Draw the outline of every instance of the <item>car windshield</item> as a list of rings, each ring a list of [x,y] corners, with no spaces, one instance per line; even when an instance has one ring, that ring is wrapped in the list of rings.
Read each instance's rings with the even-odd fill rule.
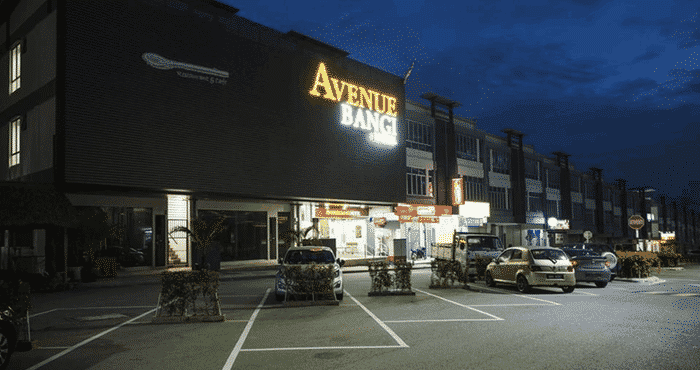
[[[468,236],[467,241],[470,250],[475,251],[500,251],[504,249],[499,238],[494,237],[482,236]]]
[[[596,251],[584,249],[564,249],[564,251],[567,255],[571,257],[588,256],[598,256],[600,255]]]
[[[560,250],[552,249],[534,249],[529,252],[534,257],[532,258],[542,260],[544,259],[556,261],[557,260],[567,260],[568,258],[564,252]]]
[[[285,259],[285,263],[292,264],[299,264],[322,263],[334,263],[334,258],[333,253],[327,250],[315,250],[297,250],[288,252]]]

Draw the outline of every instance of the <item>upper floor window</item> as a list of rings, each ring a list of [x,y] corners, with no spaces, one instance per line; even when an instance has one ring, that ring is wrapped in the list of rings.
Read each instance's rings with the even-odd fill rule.
[[[589,182],[584,182],[584,197],[590,199],[595,199],[595,191],[594,184]]]
[[[457,134],[456,137],[456,154],[458,158],[479,162],[481,162],[479,147],[479,139],[465,135]]]
[[[9,94],[11,94],[20,88],[21,57],[21,43],[17,43],[12,49],[10,54],[9,69]]]
[[[9,161],[8,168],[20,164],[20,140],[21,122],[21,118],[17,118],[12,120],[9,126],[9,156],[8,154]]]
[[[580,177],[576,175],[571,175],[571,191],[580,193],[581,192],[580,183]]]
[[[525,177],[531,179],[536,180],[540,180],[540,162],[533,159],[527,158],[525,158]]]
[[[510,209],[511,202],[510,197],[511,193],[508,188],[494,187],[489,186],[489,196],[490,206],[495,209]]]
[[[433,196],[431,187],[433,180],[433,171],[431,170],[407,167],[407,185],[406,187],[408,195],[429,196]]]
[[[468,176],[464,176],[465,182],[464,187],[465,185],[466,200],[475,201],[482,201],[486,200],[484,193],[484,180],[481,178]]]
[[[407,131],[406,147],[431,152],[432,152],[432,126],[430,125],[413,121],[407,120]]]
[[[546,170],[547,176],[547,187],[554,189],[559,189],[560,187],[560,175],[559,170],[555,169],[548,169]]]
[[[510,174],[510,158],[508,155],[508,153],[495,150],[491,150],[491,161],[492,171],[498,173],[506,174]]]

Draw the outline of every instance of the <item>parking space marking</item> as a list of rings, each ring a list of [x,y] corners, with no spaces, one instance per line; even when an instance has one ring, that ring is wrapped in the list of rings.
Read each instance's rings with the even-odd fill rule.
[[[678,296],[686,297],[695,296],[700,296],[700,294],[698,293],[681,293],[677,294],[674,295]]]
[[[576,293],[589,295],[592,296],[600,296],[597,294],[591,293],[583,291],[578,291],[580,292],[576,292]],[[572,294],[566,294],[570,296]]]
[[[32,349],[42,350],[40,349],[49,350],[60,350],[70,348],[70,347],[65,346],[67,347],[37,347]]]
[[[260,311],[270,292],[272,288],[268,288],[265,293],[263,298],[256,309],[251,316],[244,330],[231,353],[230,354],[222,369],[223,370],[228,370],[232,369],[233,364],[235,360],[240,352],[243,344],[249,333],[255,319]]]
[[[415,290],[424,294],[432,296],[445,301],[456,305],[462,307],[478,312],[493,318],[493,319],[498,320],[505,320],[494,315],[492,315],[483,311],[478,310],[467,305],[462,304],[439,296],[434,294],[430,293],[417,289],[415,289]]]
[[[386,320],[383,322],[390,323],[416,323],[437,322],[457,322],[480,321],[501,321],[504,319],[496,319],[490,318],[492,319],[433,319],[411,320]]]
[[[29,317],[32,318],[60,310],[87,310],[110,309],[134,309],[153,308],[153,306],[107,306],[105,307],[77,307],[57,308],[42,312],[30,315]]]
[[[70,352],[103,336],[145,316],[154,312],[158,309],[153,307],[152,309],[138,316],[102,332],[79,343],[66,349],[59,353],[25,370],[34,370],[39,368],[65,355]]]
[[[542,299],[528,296],[527,295],[510,293],[511,292],[505,292],[507,294],[512,295],[518,296],[535,300],[546,302],[552,305],[562,305],[560,304],[555,302]],[[498,290],[490,288],[484,287],[479,287],[480,289],[484,289],[489,290],[500,293],[504,292],[505,291],[501,290]]]
[[[392,330],[374,314],[351,295],[346,291],[344,291],[346,295],[350,297],[358,305],[371,317],[386,331],[394,338],[401,348],[409,348],[409,346]]]
[[[269,348],[243,349],[242,348],[241,352],[249,352],[270,351],[293,350],[334,350],[343,349],[341,350],[350,349],[379,349],[402,348],[408,348],[408,346],[396,345],[391,346],[340,346],[318,347],[291,347]]]

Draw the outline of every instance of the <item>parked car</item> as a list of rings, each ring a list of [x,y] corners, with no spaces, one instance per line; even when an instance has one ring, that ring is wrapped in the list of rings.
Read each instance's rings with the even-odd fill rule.
[[[621,264],[617,263],[619,258],[614,249],[612,245],[605,244],[599,243],[570,243],[568,244],[558,245],[559,248],[566,249],[586,249],[595,251],[603,257],[605,257],[609,263],[609,268],[611,272],[611,276],[610,281],[613,281],[616,276],[620,273],[621,268]]]
[[[145,261],[145,257],[142,251],[131,248],[125,249],[121,247],[115,246],[117,247],[109,247],[100,251],[99,255],[102,257],[114,257],[121,266],[128,267],[144,265]]]
[[[565,293],[573,292],[576,282],[573,267],[568,257],[561,249],[546,247],[512,247],[505,250],[486,267],[485,281],[488,286],[494,286],[498,283],[514,284],[520,292],[528,292],[532,286],[552,286],[561,287]]]
[[[338,300],[343,300],[343,281],[341,268],[344,264],[344,261],[336,258],[331,248],[324,246],[300,246],[291,248],[286,252],[285,257],[279,260],[280,265],[276,274],[275,285],[275,296],[277,301],[284,301],[287,291],[284,273],[286,267],[293,266],[316,264],[327,265],[333,265],[334,273],[333,284],[333,292]],[[294,293],[290,288],[289,293]]]
[[[31,350],[32,346],[30,341],[23,339],[21,335],[23,332],[24,327],[21,325],[26,325],[26,331],[28,331],[28,324],[20,322],[14,318],[14,314],[11,308],[4,306],[4,310],[0,310],[0,370],[6,369],[9,365],[10,358],[15,351],[22,352]]]
[[[576,282],[593,282],[598,288],[603,288],[607,285],[611,278],[611,273],[609,268],[610,262],[595,251],[587,249],[561,248],[568,256],[574,268],[575,274]]]

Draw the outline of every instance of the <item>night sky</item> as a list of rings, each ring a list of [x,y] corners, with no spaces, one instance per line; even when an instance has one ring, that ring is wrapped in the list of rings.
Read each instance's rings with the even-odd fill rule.
[[[610,184],[617,178],[626,178],[628,187],[652,187],[656,193],[700,209],[700,120],[700,2],[695,0],[639,0],[465,1],[381,0],[309,1],[277,0],[223,0],[239,10],[238,15],[283,32],[294,30],[349,52],[351,58],[400,76],[406,73],[412,62],[416,63],[406,85],[407,99],[425,103],[419,96],[428,91],[461,102],[455,114],[477,119],[477,126],[487,132],[503,136],[501,129],[513,128],[526,134],[524,141],[543,155],[559,150],[571,155],[570,160],[578,170],[587,170],[590,166],[603,168],[603,179]]]

